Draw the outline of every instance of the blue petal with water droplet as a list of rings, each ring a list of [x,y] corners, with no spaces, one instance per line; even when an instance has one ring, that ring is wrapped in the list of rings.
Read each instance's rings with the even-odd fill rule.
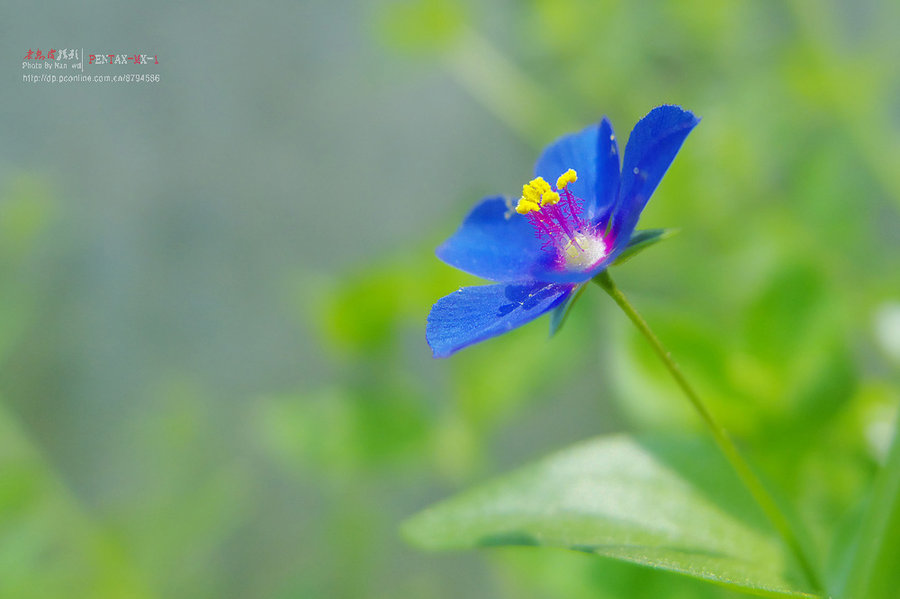
[[[631,133],[625,150],[619,197],[613,216],[613,230],[618,243],[627,244],[643,209],[690,132],[701,121],[694,114],[677,106],[666,105],[655,108],[637,123]]]
[[[440,299],[431,309],[426,326],[426,339],[436,358],[446,357],[467,346],[501,334],[527,323],[550,311],[566,299],[575,286],[538,282],[527,284],[502,284],[467,287]]]

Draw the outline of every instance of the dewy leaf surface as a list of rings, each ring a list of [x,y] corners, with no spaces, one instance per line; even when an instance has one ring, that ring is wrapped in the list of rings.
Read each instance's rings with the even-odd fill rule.
[[[765,596],[788,597],[812,597],[789,569],[790,559],[721,457],[708,444],[680,439],[640,439],[622,435],[596,439],[576,446],[485,485],[435,505],[408,520],[403,531],[412,542],[426,549],[441,550],[507,545],[531,545],[574,549],[687,575]]]

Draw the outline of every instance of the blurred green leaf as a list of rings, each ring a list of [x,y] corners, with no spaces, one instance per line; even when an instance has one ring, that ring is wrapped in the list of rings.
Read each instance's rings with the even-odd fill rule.
[[[268,398],[260,402],[259,423],[268,449],[291,466],[307,469],[316,468],[321,476],[334,476],[376,467],[415,461],[424,451],[428,437],[427,420],[423,404],[417,394],[404,390],[401,386],[373,383],[367,391],[339,388],[329,388],[299,396]]]
[[[320,285],[317,298],[307,306],[307,317],[315,327],[324,344],[342,353],[342,357],[356,357],[367,356],[380,361],[390,359],[404,327],[415,327],[420,333],[422,349],[426,348],[424,337],[424,324],[430,305],[442,295],[467,284],[482,284],[479,279],[448,267],[437,267],[433,249],[438,243],[431,241],[418,245],[400,255],[382,257],[367,264],[365,268],[329,283]],[[305,283],[300,291],[305,294],[310,286]]]
[[[35,239],[51,218],[54,209],[52,193],[48,184],[38,177],[31,175],[20,175],[11,181],[0,196],[0,256],[12,255],[19,258],[22,253],[31,249]]]
[[[378,21],[378,30],[385,44],[403,52],[420,55],[424,52],[434,52],[442,49],[450,43],[460,31],[465,19],[465,13],[460,3],[447,0],[414,0],[410,1],[392,3],[383,8]]]
[[[519,405],[539,397],[552,400],[552,395],[548,390],[558,381],[588,367],[591,359],[592,327],[585,311],[577,310],[571,317],[572,323],[561,338],[549,339],[543,321],[519,328],[455,356],[452,362],[453,373],[452,390],[466,419],[480,427],[502,426]]]
[[[409,540],[422,548],[439,550],[522,545],[558,547],[582,551],[699,578],[760,595],[783,597],[812,597],[799,583],[779,542],[770,535],[763,520],[722,458],[708,444],[685,440],[615,436],[589,441],[421,512],[405,523],[404,531]]]
[[[781,265],[773,274],[767,285],[748,308],[745,317],[745,334],[748,352],[770,359],[774,365],[782,365],[803,355],[801,350],[815,333],[819,315],[823,308],[826,289],[820,270],[815,264],[803,263]]]
[[[122,551],[120,539],[107,527],[91,518],[65,486],[50,464],[33,444],[12,414],[0,404],[0,494],[0,573],[0,598],[43,599],[49,597],[95,597],[99,599],[149,598],[155,596],[146,586],[129,554]]]
[[[677,233],[677,229],[647,229],[649,230],[635,231],[625,249],[613,263],[612,266],[623,264],[639,253],[660,241],[668,238]]]
[[[345,284],[328,298],[318,310],[319,314],[325,313],[322,325],[326,332],[325,336],[340,346],[356,350],[376,353],[383,350],[390,342],[395,331],[401,308],[398,293],[403,283],[402,273],[385,269],[371,275],[362,275]]]
[[[51,187],[35,175],[23,174],[12,179],[0,193],[0,299],[0,360],[5,359],[26,335],[34,320],[37,302],[33,291],[24,284],[29,256],[38,253],[42,236],[53,216],[55,209]]]
[[[900,433],[900,419],[899,417],[891,450],[888,460],[876,481],[868,508],[859,531],[858,543],[846,591],[842,596],[852,599],[895,599],[900,588],[900,570],[897,566],[897,557],[900,553]]]
[[[816,427],[834,418],[852,397],[859,375],[845,327],[846,317],[836,297],[835,285],[825,280],[816,264],[809,261],[788,258],[767,266],[750,286],[734,284],[730,300],[707,286],[681,302],[641,300],[642,312],[729,430],[741,437],[760,438],[773,435],[773,428],[780,431],[775,442],[782,444],[810,443],[809,437],[800,437],[797,433],[814,434]],[[649,347],[631,327],[624,327],[622,343],[613,344],[613,374],[622,391],[623,409],[644,426],[669,427],[674,417],[686,424],[695,421]],[[786,462],[786,466],[797,467],[797,462]]]

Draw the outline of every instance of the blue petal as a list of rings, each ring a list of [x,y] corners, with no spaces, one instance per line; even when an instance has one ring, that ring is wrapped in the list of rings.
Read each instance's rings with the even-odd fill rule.
[[[593,221],[602,209],[613,204],[617,196],[620,170],[618,148],[610,122],[604,117],[600,123],[588,127],[579,132],[562,137],[546,148],[535,165],[535,175],[543,177],[547,182],[554,186],[558,177],[571,167],[577,172],[577,181],[569,186],[570,191],[584,200],[585,216]]]
[[[572,270],[561,268],[553,262],[546,260],[535,264],[531,275],[534,280],[550,283],[567,284],[572,284],[583,283],[588,281],[605,268],[618,256],[617,248],[614,247],[609,255],[589,269],[576,270]]]
[[[441,358],[446,357],[465,347],[506,332],[531,321],[557,306],[567,298],[575,286],[543,283],[529,283],[520,285],[506,285],[502,284],[470,287],[466,287],[442,298],[433,306],[429,315],[426,330],[426,339],[433,351],[434,357]]]
[[[436,250],[438,258],[450,265],[480,277],[495,281],[506,282],[532,279],[530,271],[535,263],[545,255],[529,221],[520,215],[501,197],[486,198],[472,210],[455,234]]]
[[[613,263],[625,248],[625,244],[617,244],[611,248],[610,253],[605,258],[589,269],[585,270],[561,270],[546,263],[539,263],[533,271],[533,279],[541,281],[559,284],[577,284],[584,283],[590,280]]]
[[[654,109],[637,123],[630,135],[625,151],[619,199],[613,218],[617,245],[627,243],[643,209],[688,135],[700,120],[692,113],[677,106],[665,105]]]

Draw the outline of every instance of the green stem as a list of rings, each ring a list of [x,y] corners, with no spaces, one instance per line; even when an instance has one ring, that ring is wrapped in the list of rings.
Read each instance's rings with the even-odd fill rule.
[[[737,447],[725,429],[716,420],[688,381],[670,354],[649,327],[646,322],[617,287],[606,270],[592,280],[607,292],[649,342],[656,353],[710,430],[717,444],[753,497],[795,556],[798,563],[816,592],[822,593],[824,588],[816,571],[793,530],[790,523],[760,479],[740,453]]]

